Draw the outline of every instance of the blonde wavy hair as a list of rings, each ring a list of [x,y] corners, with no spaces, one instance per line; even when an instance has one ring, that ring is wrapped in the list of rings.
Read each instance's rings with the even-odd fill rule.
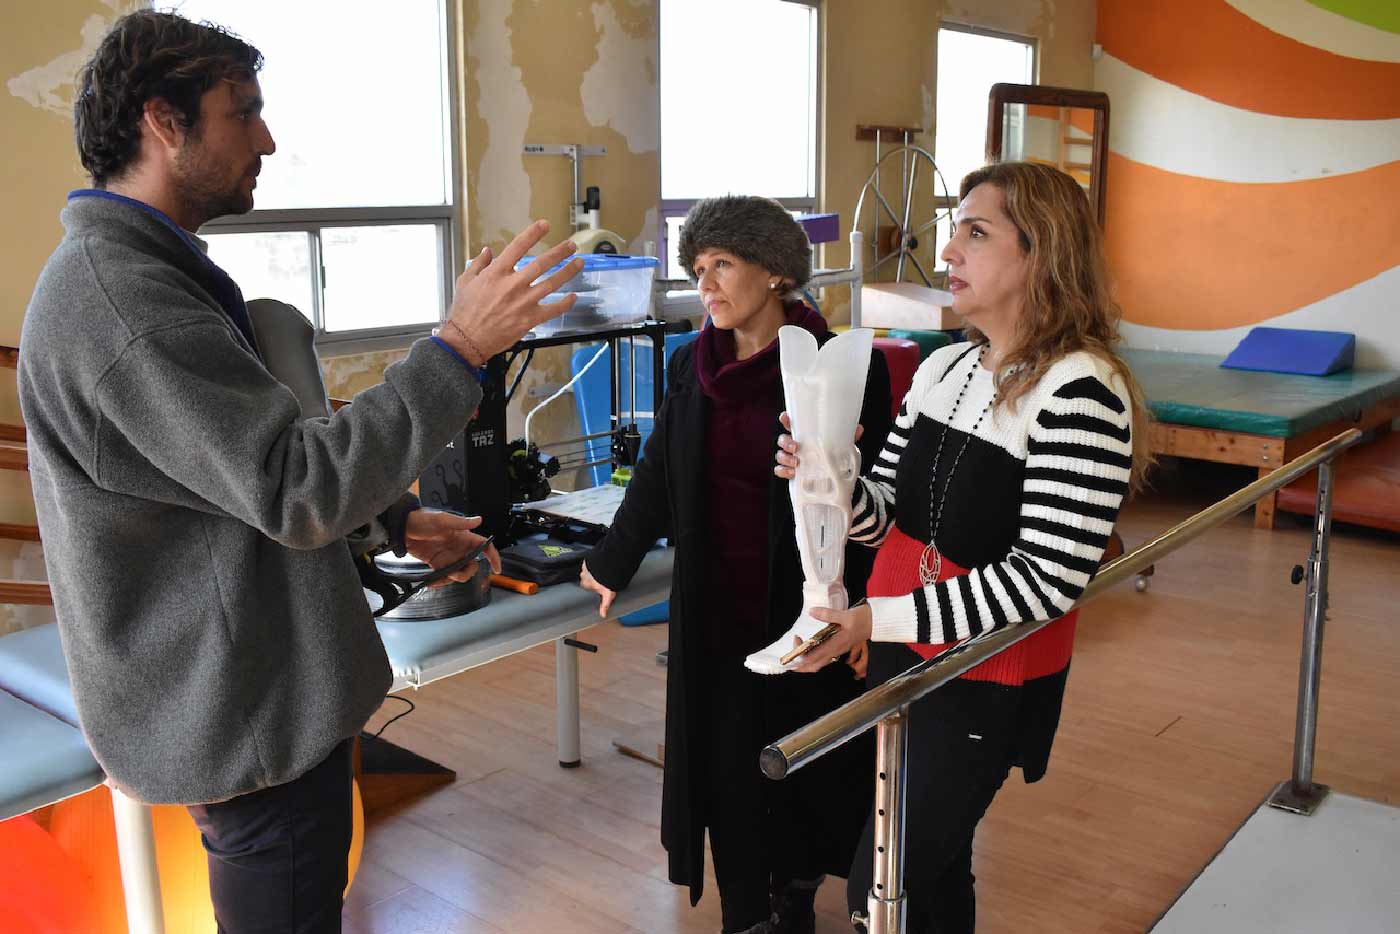
[[[1130,395],[1133,450],[1130,490],[1141,490],[1152,460],[1147,443],[1151,418],[1140,387],[1126,364],[1113,349],[1118,341],[1121,310],[1112,297],[1102,234],[1085,192],[1073,178],[1054,167],[1026,162],[991,163],[968,174],[961,182],[959,200],[983,183],[995,186],[1002,193],[1004,210],[1017,229],[1021,247],[1028,261],[1023,307],[1011,345],[1003,351],[995,373],[999,401],[1013,410],[1018,399],[1033,388],[1055,362],[1074,351],[1084,351],[1102,358],[1120,376]],[[967,335],[976,344],[988,339],[974,328],[968,328]]]

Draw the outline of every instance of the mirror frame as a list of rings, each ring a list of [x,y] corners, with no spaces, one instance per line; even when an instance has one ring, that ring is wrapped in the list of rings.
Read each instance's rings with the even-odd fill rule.
[[[1105,203],[1109,116],[1109,99],[1105,93],[1050,86],[998,83],[993,85],[989,93],[987,133],[985,155],[988,162],[1001,161],[1004,111],[1006,105],[1012,103],[1088,109],[1094,111],[1094,122],[1089,197],[1101,228],[1105,227]]]

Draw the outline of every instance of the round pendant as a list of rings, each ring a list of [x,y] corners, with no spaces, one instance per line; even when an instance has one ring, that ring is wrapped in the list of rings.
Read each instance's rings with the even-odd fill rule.
[[[942,559],[941,554],[931,541],[923,550],[920,557],[919,571],[921,583],[926,586],[937,583],[940,578]]]

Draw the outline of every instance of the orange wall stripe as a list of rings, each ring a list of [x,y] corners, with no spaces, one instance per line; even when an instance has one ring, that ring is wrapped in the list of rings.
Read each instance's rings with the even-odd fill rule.
[[[1400,265],[1400,160],[1348,175],[1285,183],[1243,184],[1169,173],[1110,152],[1106,218],[1107,252],[1126,319],[1137,324],[1176,329],[1216,329],[1257,324],[1330,296]]]
[[[1113,56],[1157,78],[1222,103],[1257,112],[1284,116],[1337,119],[1386,119],[1400,117],[1400,63],[1365,61],[1344,57],[1296,41],[1269,30],[1221,0],[1100,0],[1097,11],[1097,41]]]

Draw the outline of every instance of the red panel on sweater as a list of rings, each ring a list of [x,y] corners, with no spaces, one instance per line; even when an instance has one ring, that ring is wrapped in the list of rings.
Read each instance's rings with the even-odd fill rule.
[[[1020,686],[1029,680],[1061,672],[1068,664],[1071,656],[1078,611],[1074,610],[1058,620],[965,673],[961,677],[973,680],[992,681],[1011,686]],[[925,544],[901,532],[897,526],[891,528],[877,554],[867,592],[869,597],[892,597],[908,595],[920,586],[919,563]],[[955,643],[933,644],[910,643],[910,648],[926,660],[951,647]],[[967,574],[968,570],[943,557],[939,581]]]

